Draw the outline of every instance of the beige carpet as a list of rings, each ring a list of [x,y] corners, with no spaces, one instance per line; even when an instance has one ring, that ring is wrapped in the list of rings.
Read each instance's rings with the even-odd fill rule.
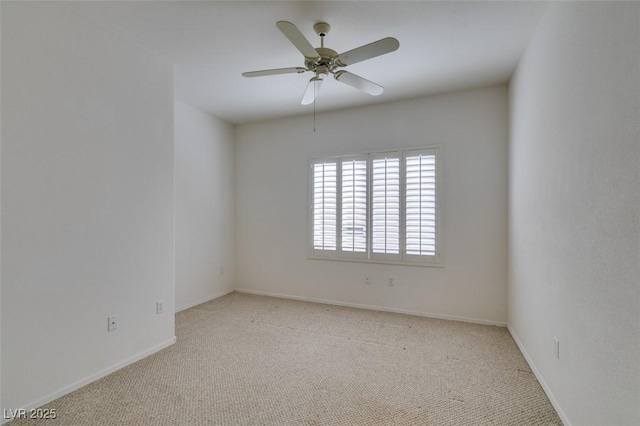
[[[506,329],[496,327],[234,293],[176,314],[177,344],[48,404],[59,413],[54,421],[15,421],[10,424],[115,425],[488,425],[560,425],[560,420]]]

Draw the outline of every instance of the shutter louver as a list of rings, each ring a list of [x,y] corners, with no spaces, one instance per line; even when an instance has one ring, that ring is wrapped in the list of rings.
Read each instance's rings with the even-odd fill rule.
[[[313,164],[313,248],[316,250],[336,250],[337,244],[337,228],[336,224],[337,216],[337,162],[321,162]]]
[[[436,256],[436,154],[406,154],[406,190],[405,194],[406,202],[406,255]]]
[[[366,253],[367,249],[367,160],[363,159],[356,159],[352,160],[343,160],[341,164],[341,176],[342,180],[341,193],[341,209],[342,213],[341,218],[342,229],[341,238],[341,248],[343,252],[357,252]]]
[[[392,158],[386,157],[373,159],[372,164],[372,252],[384,254],[399,254],[400,242],[400,161],[398,157]]]

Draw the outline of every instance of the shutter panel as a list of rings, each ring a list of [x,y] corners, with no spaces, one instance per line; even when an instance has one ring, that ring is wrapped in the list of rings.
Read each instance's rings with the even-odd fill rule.
[[[432,151],[412,151],[405,153],[405,180],[406,184],[405,195],[405,221],[406,260],[420,260],[420,256],[424,261],[424,256],[436,256],[437,231],[436,214],[437,199],[436,186],[436,152]]]
[[[341,249],[343,253],[362,253],[366,255],[367,251],[367,159],[343,159],[341,162]]]
[[[400,159],[398,153],[376,154],[372,161],[372,258],[392,260],[399,260],[400,248]]]
[[[313,166],[313,250],[331,250],[335,251],[337,246],[337,162],[333,159],[312,164]]]

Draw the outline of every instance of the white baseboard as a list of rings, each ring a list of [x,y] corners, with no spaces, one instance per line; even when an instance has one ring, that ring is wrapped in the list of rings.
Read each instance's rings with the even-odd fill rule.
[[[60,389],[26,405],[25,407],[21,407],[28,411],[39,407],[91,383],[135,362],[163,349],[174,344],[176,341],[176,336],[154,347],[148,349],[116,364]],[[11,419],[4,419],[3,417],[1,424],[7,423]]]
[[[221,297],[231,293],[235,290],[233,289],[229,289],[231,290],[227,290],[220,292],[219,292],[213,295],[193,302],[189,302],[188,304],[178,307],[177,306],[175,311],[176,313],[190,308],[210,301]]]
[[[333,305],[350,307],[373,310],[397,313],[433,318],[456,321],[479,324],[506,327],[506,323],[502,322],[463,317],[445,315],[416,311],[386,307],[374,305],[369,305],[313,298],[291,295],[236,288],[236,292],[296,300]]]
[[[559,416],[565,426],[571,426],[571,422],[565,414],[550,388],[528,354],[523,345],[511,327],[507,326],[507,330],[508,330],[523,356],[549,399]]]

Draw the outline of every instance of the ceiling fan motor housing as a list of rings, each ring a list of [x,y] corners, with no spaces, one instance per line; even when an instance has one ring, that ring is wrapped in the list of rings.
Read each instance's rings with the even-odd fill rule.
[[[305,66],[309,69],[316,72],[316,73],[321,72],[325,74],[332,73],[336,70],[337,66],[334,59],[338,56],[337,52],[331,49],[322,47],[319,47],[315,49],[319,55],[319,59],[313,60],[307,59],[305,62]]]

